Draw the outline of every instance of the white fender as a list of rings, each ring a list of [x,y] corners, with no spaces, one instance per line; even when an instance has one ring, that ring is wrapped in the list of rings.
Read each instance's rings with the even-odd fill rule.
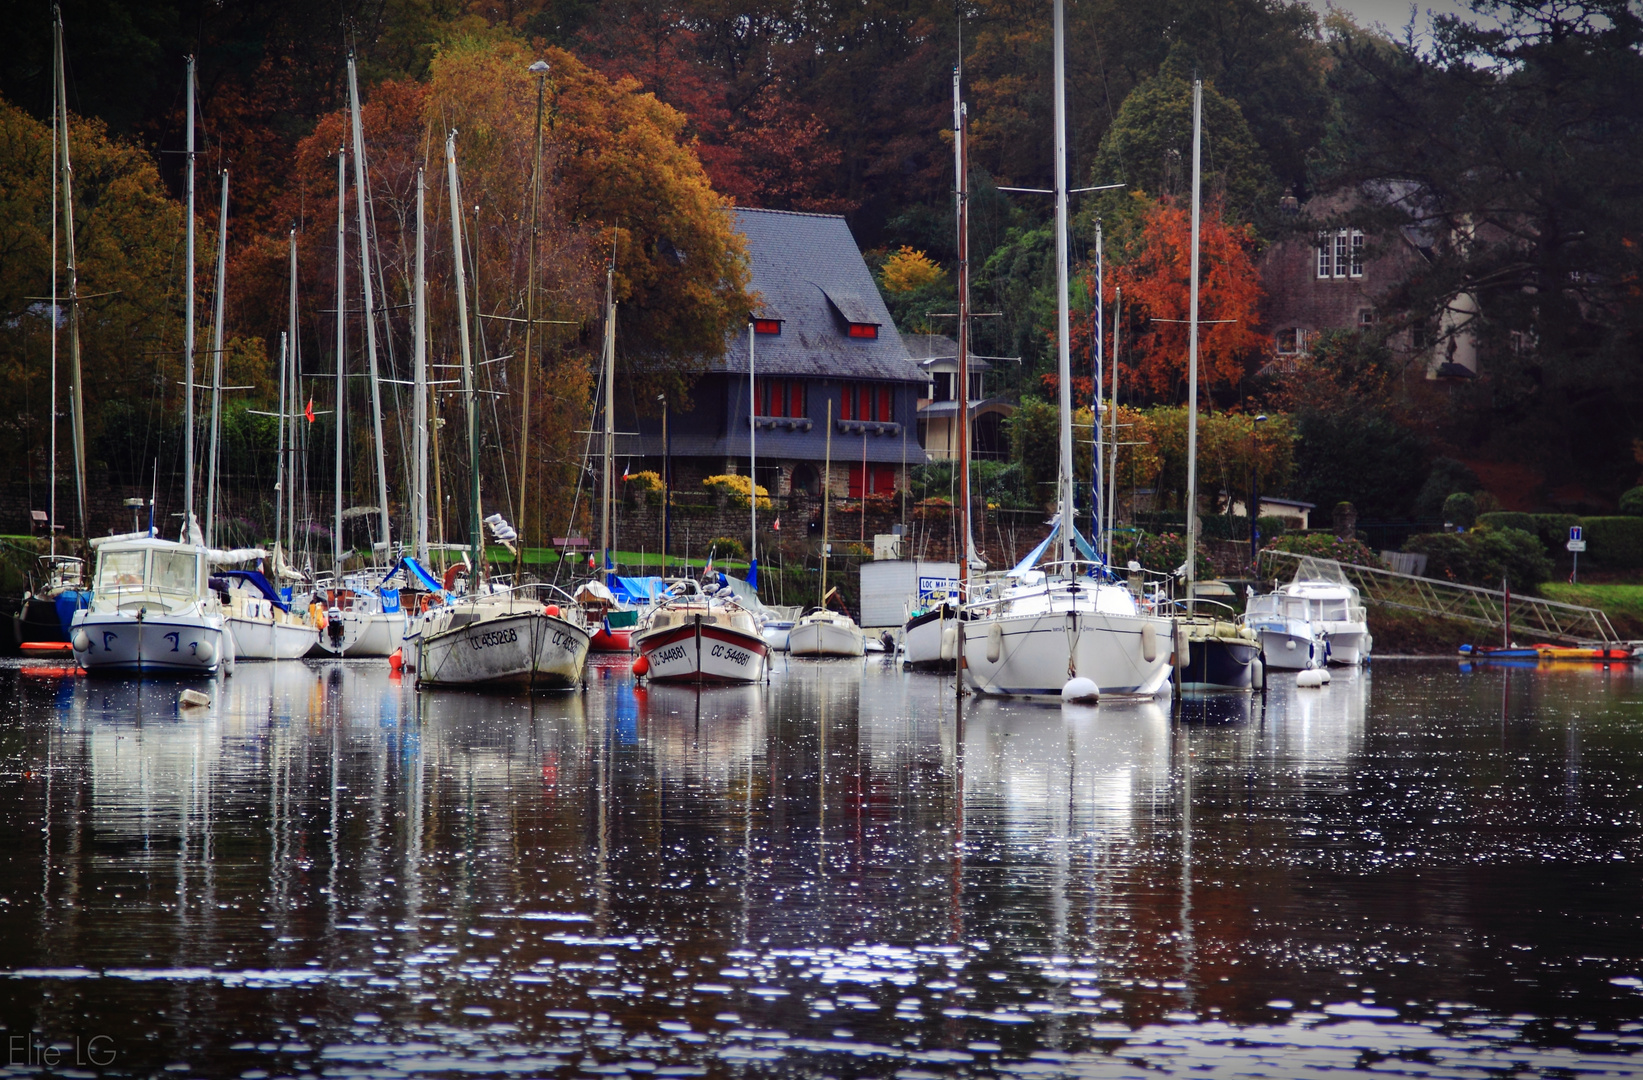
[[[1156,629],[1150,622],[1142,625],[1141,636],[1141,648],[1144,661],[1151,663],[1156,660],[1158,653],[1158,647]]]
[[[956,623],[944,623],[940,636],[939,658],[944,661],[951,661],[956,658],[957,648],[957,627]]]
[[[1252,661],[1251,668],[1251,688],[1257,691],[1264,689],[1264,663],[1258,658]]]
[[[1002,641],[1003,637],[1001,623],[995,620],[991,622],[988,628],[986,658],[990,664],[998,662],[1002,654]]]

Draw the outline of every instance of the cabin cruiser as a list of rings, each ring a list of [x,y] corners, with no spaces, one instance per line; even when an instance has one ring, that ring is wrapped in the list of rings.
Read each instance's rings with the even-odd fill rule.
[[[1305,599],[1286,597],[1276,592],[1248,597],[1242,621],[1258,638],[1266,668],[1270,670],[1302,670],[1324,666],[1327,661],[1327,643],[1321,633],[1314,629],[1308,617],[1308,605]]]
[[[1184,644],[1186,661],[1176,676],[1183,691],[1247,691],[1257,688],[1257,673],[1262,670],[1259,639],[1255,631],[1236,621],[1209,614],[1191,614],[1177,619],[1175,644],[1178,663]]]
[[[811,608],[806,611],[790,630],[788,640],[788,650],[791,656],[815,658],[857,658],[865,655],[865,639],[860,627],[847,615],[824,608]]]
[[[717,584],[701,590],[692,582],[675,583],[651,612],[645,627],[633,637],[639,655],[632,668],[636,676],[660,682],[747,683],[761,680],[766,674],[770,649],[751,612],[730,597],[720,596]]]
[[[1300,612],[1304,604],[1304,616],[1314,632],[1326,641],[1328,663],[1356,667],[1370,660],[1373,641],[1367,622],[1367,616],[1356,587],[1347,582],[1339,564],[1330,560],[1303,558],[1292,581],[1274,592],[1283,600],[1286,611]],[[1291,600],[1298,606],[1291,609]]]
[[[263,555],[257,550],[218,552],[197,544],[163,540],[144,532],[92,541],[98,552],[90,605],[74,614],[70,637],[76,663],[89,673],[212,675],[233,663],[233,638],[226,630],[226,606],[209,582],[212,562],[241,562]]]
[[[326,626],[311,654],[317,657],[388,657],[400,648],[408,627],[408,618],[401,605],[399,590],[385,585],[394,572],[378,568],[346,574],[339,583],[334,579],[322,580],[318,587],[327,601]]]
[[[85,589],[83,560],[70,556],[41,556],[34,586],[22,599],[17,613],[8,617],[9,640],[5,643],[12,649],[34,654],[68,650],[70,626],[74,613],[89,602],[90,592]]]

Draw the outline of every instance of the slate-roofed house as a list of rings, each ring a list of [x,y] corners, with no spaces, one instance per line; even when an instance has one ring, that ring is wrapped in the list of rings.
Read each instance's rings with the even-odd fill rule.
[[[774,495],[820,493],[830,408],[833,422],[831,491],[837,496],[888,493],[906,484],[901,469],[927,460],[916,439],[917,408],[926,388],[926,376],[911,359],[843,216],[737,208],[734,225],[747,239],[753,312],[757,481]],[[749,459],[749,334],[745,323],[728,334],[725,349],[696,384],[690,412],[670,412],[667,452],[675,491],[699,490],[703,477],[726,473],[747,474]],[[644,460],[633,466],[661,471],[664,450],[659,416],[623,423],[638,435],[623,441],[618,450]]]

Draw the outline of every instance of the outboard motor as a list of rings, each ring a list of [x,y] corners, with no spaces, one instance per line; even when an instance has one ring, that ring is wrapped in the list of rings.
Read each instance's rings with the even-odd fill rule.
[[[343,636],[342,611],[336,607],[331,607],[327,613],[327,622],[326,631],[329,636],[333,646],[340,649]]]

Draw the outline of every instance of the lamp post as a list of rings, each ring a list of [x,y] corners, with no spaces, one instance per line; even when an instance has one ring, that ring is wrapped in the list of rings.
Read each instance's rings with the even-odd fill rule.
[[[662,474],[663,496],[662,576],[666,578],[670,538],[670,471],[669,410],[667,395],[658,393],[657,400],[662,404],[662,435],[664,458]]]
[[[1254,417],[1251,430],[1251,497],[1249,507],[1250,545],[1252,573],[1257,566],[1260,536],[1258,526],[1259,512],[1258,463],[1258,426],[1267,420],[1267,415],[1261,414]]]

